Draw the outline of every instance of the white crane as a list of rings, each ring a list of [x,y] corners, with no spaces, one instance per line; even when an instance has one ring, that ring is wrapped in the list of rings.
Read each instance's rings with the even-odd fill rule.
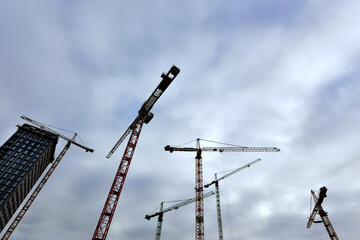
[[[200,140],[205,140],[198,138],[197,141],[197,148],[184,147],[186,148],[175,147],[171,147],[170,145],[165,146],[165,151],[169,151],[171,153],[175,151],[192,152],[196,152],[195,163],[195,170],[196,174],[195,181],[196,203],[195,222],[195,240],[205,240],[204,233],[204,212],[203,197],[202,199],[203,193],[203,183],[202,160],[202,151],[221,152],[279,152],[280,149],[273,147],[250,147],[236,146],[232,145],[232,147],[200,147]]]
[[[158,216],[157,228],[156,231],[155,240],[160,240],[161,234],[162,224],[163,218],[163,214],[170,211],[175,210],[176,210],[181,207],[188,205],[196,201],[196,198],[191,198],[174,205],[164,209],[163,210],[163,206],[164,202],[161,202],[160,207],[160,211],[150,215],[146,215],[145,218],[145,219],[149,220],[153,217]],[[206,198],[216,194],[212,191],[204,194],[203,193],[203,198]]]
[[[234,170],[229,173],[218,179],[217,176],[218,173],[215,173],[215,180],[208,184],[204,185],[204,188],[207,188],[213,184],[215,184],[216,194],[216,202],[217,210],[218,228],[219,240],[223,240],[223,235],[222,220],[221,213],[220,198],[219,185],[219,181],[220,181],[244,169],[249,167],[254,164],[260,161],[261,161],[261,159],[257,159],[245,165]]]
[[[94,152],[94,150],[90,148],[84,146],[76,142],[75,143],[75,138],[79,135],[75,132],[74,135],[71,139],[59,133],[54,130],[47,127],[41,123],[29,118],[25,116],[21,116],[21,118],[44,130],[52,133],[66,140],[67,143],[59,155],[54,161],[40,182],[36,187],[29,198],[18,213],[9,227],[3,236],[1,240],[8,240],[11,235],[23,217],[34,201],[37,196],[56,168],[70,147],[71,143],[85,149],[86,152]]]

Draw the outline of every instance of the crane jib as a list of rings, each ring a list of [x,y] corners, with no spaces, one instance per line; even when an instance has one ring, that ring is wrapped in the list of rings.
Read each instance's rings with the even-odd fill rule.
[[[140,115],[146,116],[153,106],[158,99],[173,81],[180,71],[180,69],[173,65],[166,75],[164,72],[161,76],[162,80],[148,99],[144,103],[139,111]]]

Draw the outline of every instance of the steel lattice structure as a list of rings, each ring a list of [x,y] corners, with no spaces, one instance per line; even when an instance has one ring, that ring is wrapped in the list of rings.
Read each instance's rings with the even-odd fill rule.
[[[118,169],[114,180],[107,198],[97,226],[92,239],[97,240],[106,239],[107,234],[111,224],[112,219],[123,187],[130,165],[137,143],[143,125],[143,121],[139,119],[135,124],[135,126],[132,132],[124,153],[120,164]]]
[[[150,111],[159,98],[176,77],[180,71],[180,69],[173,65],[167,73],[161,73],[162,80],[147,100],[143,104],[138,112],[138,115],[114,146],[106,157],[110,158],[116,150],[130,133],[131,131],[131,135],[127,145],[118,169],[108,195],[93,236],[91,240],[105,240],[107,236],[118,201],[127,175],[129,168],[137,143],[143,124],[150,122],[154,115]]]

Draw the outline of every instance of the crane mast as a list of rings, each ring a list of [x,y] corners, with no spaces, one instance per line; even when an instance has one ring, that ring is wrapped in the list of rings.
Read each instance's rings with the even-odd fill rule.
[[[165,146],[165,151],[169,151],[171,153],[175,151],[196,152],[195,163],[195,192],[196,198],[195,221],[195,240],[205,240],[204,233],[204,215],[203,192],[203,188],[202,155],[202,151],[221,152],[276,152],[281,151],[275,147],[243,147],[239,146],[233,147],[200,147],[200,137],[197,140],[197,147],[193,148],[185,147],[187,148],[173,147],[169,145]]]
[[[219,181],[220,181],[244,169],[249,167],[254,164],[260,161],[261,161],[261,159],[257,159],[241,167],[236,169],[229,173],[218,179],[217,176],[218,173],[215,173],[215,180],[208,184],[204,185],[204,188],[207,188],[213,184],[215,184],[216,194],[216,202],[217,210],[218,228],[219,240],[223,240],[223,229],[222,224],[221,209],[220,200]]]
[[[325,197],[327,197],[326,193],[328,189],[324,186],[325,187],[320,188],[319,197],[315,196],[315,191],[311,190],[311,192],[315,205],[311,214],[309,218],[309,220],[307,224],[307,228],[310,228],[314,220],[317,213],[319,214],[326,229],[330,238],[330,239],[335,240],[339,240],[339,239],[328,217],[328,213],[324,211],[322,207],[322,203]]]
[[[126,147],[108,195],[95,230],[93,235],[92,240],[105,240],[107,236],[112,220],[120,195],[124,184],[136,146],[144,123],[148,123],[152,119],[153,115],[150,111],[154,104],[175,78],[181,70],[173,65],[166,75],[164,72],[161,76],[163,79],[148,99],[144,103],[140,109],[138,115],[119,140],[111,150],[107,156],[108,159],[116,150],[128,135],[131,133],[128,143]]]
[[[170,211],[175,210],[176,210],[181,207],[188,205],[194,202],[195,202],[196,199],[195,198],[191,198],[169,207],[165,209],[163,209],[163,206],[164,202],[161,202],[160,207],[160,211],[150,215],[146,215],[145,218],[145,219],[149,220],[153,217],[158,216],[157,228],[156,231],[155,240],[160,240],[161,234],[162,225],[163,219],[163,214]],[[206,198],[211,196],[215,194],[212,190],[211,192],[208,192],[203,195],[203,198]]]
[[[28,199],[16,216],[3,236],[1,240],[7,240],[9,238],[16,228],[25,214],[32,204],[44,186],[56,168],[70,147],[72,143],[86,150],[86,152],[94,152],[94,150],[90,148],[84,146],[74,141],[78,134],[74,132],[74,136],[71,139],[59,133],[54,130],[47,127],[41,123],[29,118],[25,116],[21,116],[21,118],[39,127],[44,130],[52,133],[68,141],[67,143],[58,156],[53,162],[50,167]]]

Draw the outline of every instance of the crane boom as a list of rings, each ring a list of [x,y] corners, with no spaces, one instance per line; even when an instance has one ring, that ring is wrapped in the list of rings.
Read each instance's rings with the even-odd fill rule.
[[[203,192],[203,188],[202,155],[201,157],[203,151],[220,152],[278,152],[281,150],[275,147],[244,147],[240,146],[230,147],[200,147],[200,137],[197,140],[197,147],[195,148],[187,147],[183,148],[179,147],[174,147],[167,145],[164,147],[165,151],[169,151],[171,153],[175,151],[192,152],[196,152],[195,163],[195,170],[196,174],[195,181],[196,200],[195,223],[195,240],[204,240],[204,215]]]
[[[128,128],[122,136],[111,150],[106,157],[110,158],[116,150],[130,133],[131,131],[134,127],[136,122],[140,119],[145,123],[148,124],[153,117],[153,115],[150,111],[156,102],[171,83],[179,73],[180,69],[174,65],[173,65],[167,74],[163,73],[161,74],[162,80],[151,95],[150,96],[143,104],[138,112],[138,115],[131,125]]]
[[[244,169],[249,167],[254,164],[260,161],[261,161],[261,159],[257,159],[245,165],[234,170],[220,178],[217,178],[217,174],[219,173],[215,173],[215,180],[210,183],[206,185],[204,185],[204,188],[208,188],[210,185],[215,184],[216,194],[216,200],[217,212],[218,228],[219,240],[223,240],[223,233],[222,220],[221,211],[220,198],[219,181],[220,181]]]
[[[164,202],[161,202],[160,207],[160,211],[156,213],[150,215],[146,215],[145,218],[145,219],[149,220],[153,217],[158,216],[157,228],[156,229],[155,240],[160,240],[161,234],[162,224],[163,218],[163,214],[167,212],[171,211],[190,204],[196,201],[196,198],[191,198],[193,199],[188,199],[179,203],[169,207],[165,209],[163,209],[163,206]],[[211,196],[215,194],[212,190],[211,192],[208,192],[203,195],[203,198],[206,198]]]
[[[310,227],[314,221],[315,217],[317,213],[319,214],[326,229],[330,238],[330,239],[335,240],[339,240],[339,239],[328,217],[328,213],[324,211],[322,207],[322,203],[325,197],[327,197],[326,192],[327,192],[327,188],[326,187],[322,187],[321,189],[320,187],[319,197],[315,196],[315,191],[311,190],[311,193],[315,202],[315,205],[313,210],[309,218],[309,220],[307,224],[307,228],[311,228]]]
[[[204,185],[205,188],[207,188],[213,184],[222,180],[242,170],[249,167],[254,164],[260,161],[261,161],[260,157],[259,159],[257,159],[243,166],[236,169],[220,178],[219,178],[216,180],[215,180],[208,184]]]
[[[201,151],[212,152],[217,152],[215,151],[222,152],[278,152],[281,150],[275,147],[203,147],[202,146]],[[193,148],[187,147],[183,148],[177,147],[173,147],[169,145],[168,145],[164,147],[165,151],[167,151],[171,152],[178,151],[191,152],[195,152],[199,150],[198,148]]]
[[[25,116],[21,116],[21,118],[39,127],[44,130],[52,133],[68,141],[77,146],[86,150],[86,152],[94,152],[94,150],[78,143],[74,140],[67,137],[59,133],[54,130],[47,127],[41,123],[29,118]]]
[[[190,204],[194,202],[195,202],[196,199],[195,198],[191,198],[183,201],[179,203],[164,209],[160,211],[150,215],[146,215],[145,218],[145,219],[149,220],[153,217],[160,215],[160,214],[168,212]],[[216,194],[212,191],[208,192],[203,194],[203,198],[206,198]]]
[[[144,123],[148,123],[152,119],[153,115],[150,111],[157,100],[179,73],[180,69],[173,65],[167,74],[161,74],[162,80],[150,97],[141,107],[138,115],[107,156],[108,159],[116,150],[128,135],[131,133],[129,140],[126,147],[118,169],[109,192],[102,211],[93,235],[92,240],[105,240],[107,236],[115,211],[123,187],[138,140]]]

